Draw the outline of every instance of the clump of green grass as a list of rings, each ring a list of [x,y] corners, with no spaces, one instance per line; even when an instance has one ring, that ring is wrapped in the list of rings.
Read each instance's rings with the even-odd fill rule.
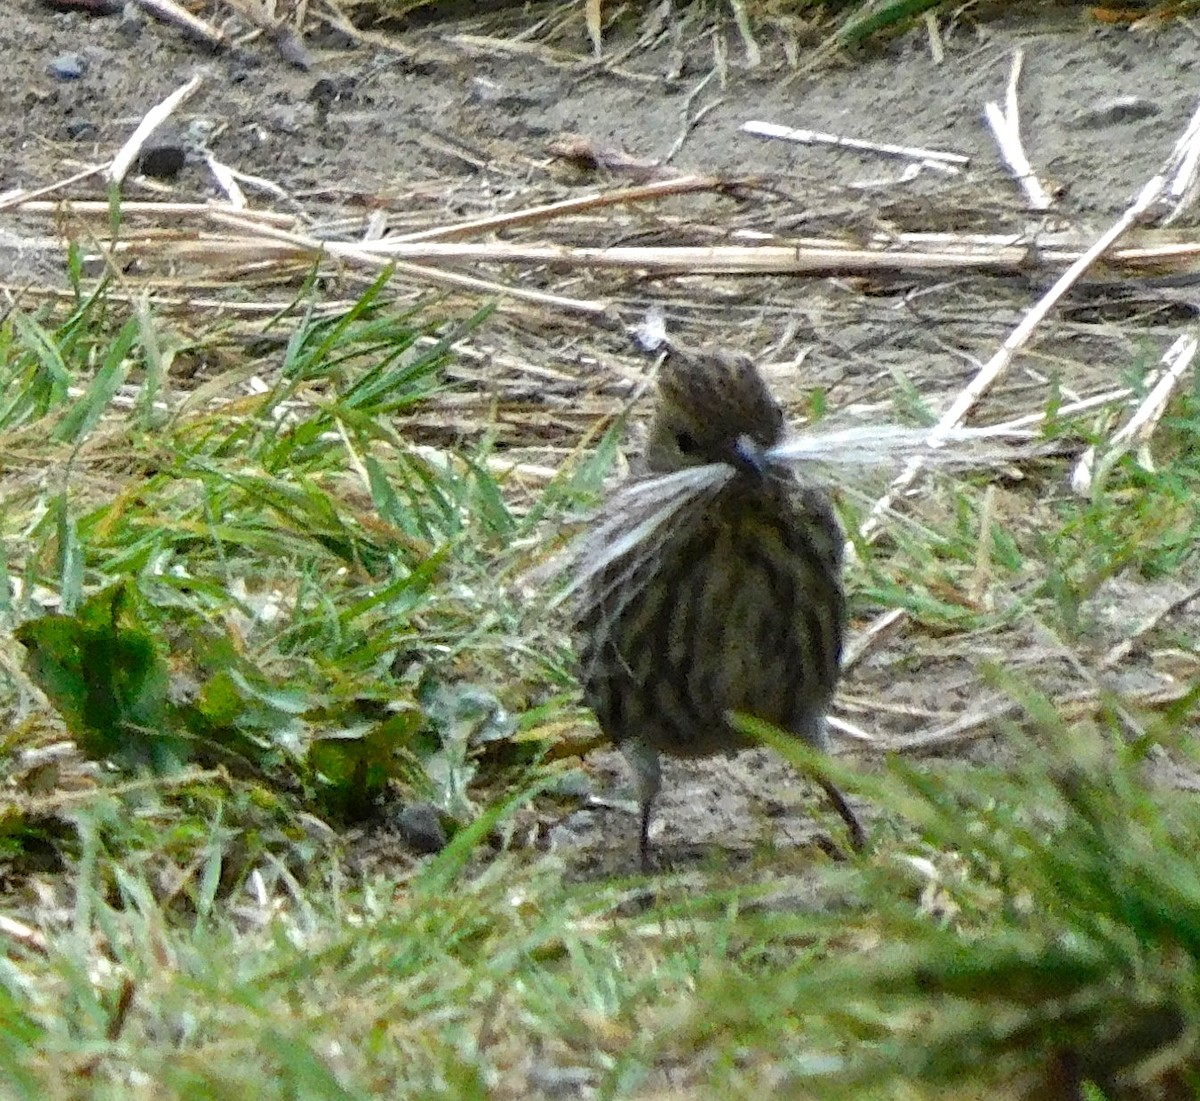
[[[932,1097],[967,1093],[1022,1097],[1154,1098],[1191,1096],[1200,1080],[1200,877],[1192,857],[1200,819],[1192,798],[1153,787],[1145,772],[1158,738],[1188,761],[1194,754],[1170,732],[1189,718],[1197,692],[1144,741],[1124,743],[1111,731],[1079,732],[1060,722],[1047,702],[1011,684],[1035,728],[1014,768],[894,765],[874,778],[796,753],[802,767],[832,769],[835,780],[868,794],[893,822],[862,862],[804,877],[659,876],[654,884],[569,882],[557,859],[505,855],[481,864],[469,856],[482,835],[531,793],[527,788],[477,821],[442,853],[402,878],[349,876],[336,853],[316,852],[299,880],[283,863],[260,863],[258,876],[227,892],[223,864],[238,857],[232,832],[216,819],[202,835],[188,908],[165,902],[154,870],[110,843],[102,806],[78,816],[83,848],[62,912],[46,916],[31,947],[11,943],[0,976],[0,1045],[11,1069],[7,1096],[350,1097],[409,1094],[433,1097],[645,1096],[670,1087],[703,1097]]]
[[[258,338],[260,356],[183,394],[173,392],[168,361],[204,352],[206,336],[190,346],[146,311],[119,317],[103,287],[78,298],[66,316],[12,312],[0,328],[0,448],[15,458],[0,493],[0,621],[23,644],[27,670],[85,756],[128,777],[149,773],[171,782],[178,797],[211,809],[213,785],[243,792],[235,804],[256,815],[261,839],[301,809],[338,826],[363,820],[396,794],[433,801],[452,832],[475,814],[466,792],[485,740],[510,733],[528,704],[527,676],[567,682],[562,643],[545,627],[546,646],[514,644],[529,617],[507,590],[507,576],[526,565],[518,549],[546,518],[585,496],[596,475],[586,462],[551,485],[540,500],[513,501],[491,471],[488,437],[455,451],[424,448],[404,427],[413,414],[436,407],[451,343],[485,319],[486,312],[456,320],[387,309],[384,278],[339,316],[280,316]],[[54,735],[54,728],[25,702],[24,715],[0,746],[8,760]],[[36,798],[6,821],[10,853],[45,824]],[[539,742],[530,740],[508,765],[519,775],[539,756]],[[255,373],[268,382],[254,390],[241,385]],[[10,699],[20,706],[20,682],[9,682]]]
[[[1150,763],[1168,753],[1193,770],[1200,761],[1192,737],[1200,689],[1196,687],[1142,737],[1130,740],[1114,711],[1109,729],[1068,726],[1046,699],[997,674],[998,679],[1023,702],[1032,733],[1009,732],[1019,754],[1005,767],[922,766],[896,760],[885,775],[856,782],[876,801],[916,828],[916,836],[869,869],[857,887],[860,900],[870,899],[870,914],[844,922],[843,951],[815,965],[779,957],[769,985],[760,974],[696,992],[702,1008],[678,1041],[721,1044],[752,1033],[767,1063],[788,1081],[783,1096],[893,1096],[900,1083],[913,1096],[983,1090],[1004,1096],[1140,1098],[1193,1096],[1200,1085],[1200,882],[1193,854],[1200,831],[1200,808],[1189,793],[1166,791],[1149,779]],[[803,768],[828,770],[839,784],[854,781],[828,762],[767,731],[771,743]],[[801,1035],[838,1039],[796,1045]]]

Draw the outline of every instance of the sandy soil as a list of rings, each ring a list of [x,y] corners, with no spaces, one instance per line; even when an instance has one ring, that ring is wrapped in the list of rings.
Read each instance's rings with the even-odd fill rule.
[[[264,38],[215,57],[170,27],[139,17],[55,13],[38,0],[8,0],[0,24],[6,94],[0,102],[0,146],[6,150],[0,189],[43,186],[112,155],[147,110],[199,70],[208,78],[171,127],[184,143],[204,138],[219,160],[281,186],[285,199],[250,193],[265,205],[304,210],[316,225],[372,210],[387,212],[392,226],[418,227],[526,204],[539,194],[582,192],[608,181],[548,156],[548,145],[568,133],[651,162],[668,156],[678,170],[765,177],[775,192],[769,204],[723,197],[676,204],[705,226],[785,235],[923,229],[1026,233],[1052,222],[1099,233],[1160,166],[1194,107],[1200,83],[1200,40],[1182,22],[1145,32],[1096,26],[1082,14],[1041,30],[1027,21],[943,28],[944,60],[934,63],[924,34],[907,35],[881,54],[788,82],[780,41],[764,33],[764,65],[749,71],[737,37],[723,38],[724,73],[714,71],[713,42],[704,36],[684,50],[665,32],[643,47],[615,36],[610,49],[632,48],[617,67],[588,64],[582,25],[552,49],[502,49],[510,24],[433,25],[399,35],[391,51],[330,32],[309,40],[313,69],[292,68]],[[987,358],[1053,276],[1038,271],[1026,277],[669,280],[608,276],[606,286],[622,324],[633,325],[651,303],[664,308],[673,333],[688,343],[722,343],[766,357],[773,380],[798,403],[818,384],[833,408],[891,409],[899,375],[935,410]],[[1075,296],[993,399],[998,410],[1041,408],[1049,378],[1074,393],[1117,379],[1140,357],[1158,354],[1195,310],[1194,299],[1128,298],[1101,281]],[[658,822],[671,858],[745,849],[767,836],[784,845],[812,838],[811,799],[769,754],[670,768]],[[896,736],[948,722],[980,697],[973,669],[987,654],[1004,652],[1031,667],[1046,657],[1034,638],[962,644],[910,633],[880,649],[849,676],[842,713],[858,724]],[[532,363],[568,363],[604,382],[625,379],[641,360],[620,326],[550,318],[541,327],[526,320],[507,336]],[[1037,172],[1063,190],[1059,207],[1049,219],[1027,213],[982,121],[983,103],[1003,97],[1013,51],[1026,51],[1020,98],[1027,151]],[[901,163],[861,153],[764,141],[739,131],[748,118],[970,155],[970,170],[952,178],[929,172],[901,182]],[[55,277],[62,256],[31,241],[44,226],[0,211],[0,277],[10,288]],[[553,832],[557,843],[588,849],[614,837],[624,860],[633,849],[633,818],[599,809],[582,813]],[[171,186],[131,182],[126,194],[205,198],[218,195],[210,176],[194,154]],[[653,243],[659,228],[650,218],[641,233],[596,222],[590,243]],[[598,788],[619,787],[619,762],[602,754],[593,762]],[[1020,514],[1042,490],[1003,490],[999,507]],[[48,71],[64,55],[78,55],[83,75],[62,81]],[[1119,624],[1096,638],[1098,648],[1121,636]],[[860,626],[873,610],[860,599]]]

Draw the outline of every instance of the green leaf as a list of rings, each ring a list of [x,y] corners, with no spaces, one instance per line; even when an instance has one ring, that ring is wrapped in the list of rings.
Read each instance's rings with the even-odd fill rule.
[[[131,318],[122,328],[117,338],[107,351],[104,361],[96,373],[84,394],[55,427],[51,434],[53,440],[63,442],[78,442],[85,438],[99,420],[128,374],[130,351],[137,339],[139,323]]]
[[[187,757],[187,742],[171,731],[172,713],[168,701],[169,672],[156,639],[140,618],[138,593],[132,582],[122,582],[90,597],[75,616],[51,615],[26,622],[15,634],[28,651],[27,668],[32,679],[47,694],[86,755],[127,766],[148,766],[158,774],[177,770]]]
[[[404,779],[412,773],[411,742],[423,722],[422,714],[415,708],[397,713],[383,723],[367,728],[347,729],[322,735],[314,740],[308,754],[307,762],[316,786],[316,798],[325,813],[342,821],[361,821],[373,812],[392,779]]]

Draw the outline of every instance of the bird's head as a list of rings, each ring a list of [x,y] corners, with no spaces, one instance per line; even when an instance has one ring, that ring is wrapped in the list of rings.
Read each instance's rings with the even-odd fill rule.
[[[724,463],[757,480],[763,478],[766,466],[765,451],[782,439],[785,425],[783,412],[754,364],[747,357],[707,356],[700,358],[671,358],[664,364],[658,379],[658,405],[652,422],[646,454],[647,468],[658,474],[711,463]]]

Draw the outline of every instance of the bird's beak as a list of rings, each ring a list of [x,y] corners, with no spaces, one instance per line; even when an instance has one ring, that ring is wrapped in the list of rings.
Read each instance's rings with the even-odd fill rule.
[[[743,434],[736,441],[733,448],[733,464],[735,468],[758,479],[764,477],[766,466],[766,460],[764,451],[760,444],[749,435]]]

